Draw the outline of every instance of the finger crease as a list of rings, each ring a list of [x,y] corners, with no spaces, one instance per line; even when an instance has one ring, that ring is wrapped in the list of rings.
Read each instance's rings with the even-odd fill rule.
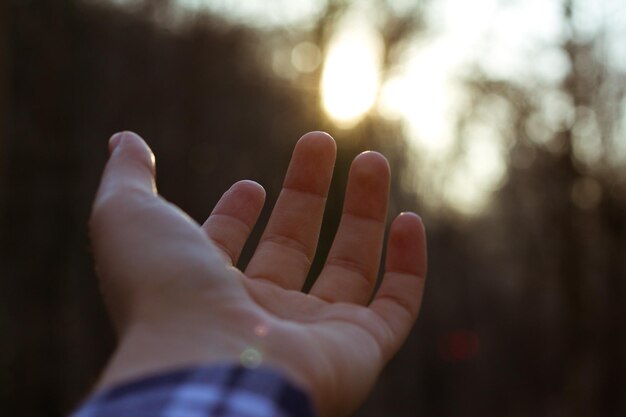
[[[299,194],[310,197],[318,198],[324,200],[327,198],[326,193],[320,193],[291,186],[283,186],[283,191],[287,191]]]
[[[385,274],[396,274],[410,277],[412,279],[416,278],[419,279],[424,279],[421,275],[415,272],[413,272],[409,270],[397,269],[387,269],[386,271],[385,269]]]
[[[342,216],[351,218],[352,219],[368,223],[372,223],[378,226],[383,225],[385,224],[385,220],[383,218],[382,220],[374,216],[365,216],[358,214],[350,212],[343,212]]]
[[[376,296],[374,301],[386,300],[391,302],[399,306],[403,310],[411,317],[414,317],[413,309],[411,302],[403,298],[390,294],[385,294]]]
[[[212,213],[209,218],[226,218],[232,220],[236,223],[243,226],[248,234],[251,230],[251,227],[246,223],[242,220],[232,215],[226,214],[216,213]]]
[[[312,263],[313,254],[309,254],[310,251],[305,243],[295,238],[284,235],[269,235],[262,238],[262,243],[271,243],[288,249],[297,252],[301,254],[305,257],[308,264]]]
[[[230,259],[231,263],[234,263],[236,260],[233,252],[229,249],[227,245],[221,241],[213,237],[209,238],[213,244],[220,250]]]
[[[369,286],[374,280],[373,274],[368,274],[365,266],[360,263],[347,258],[339,257],[332,257],[327,260],[327,266],[333,266],[350,271],[355,273],[365,281]]]

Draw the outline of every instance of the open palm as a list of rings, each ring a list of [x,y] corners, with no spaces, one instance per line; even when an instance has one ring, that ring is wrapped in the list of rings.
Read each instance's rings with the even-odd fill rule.
[[[96,261],[107,306],[120,334],[120,345],[104,378],[104,384],[162,368],[190,363],[239,360],[245,366],[265,365],[277,368],[309,391],[322,416],[346,415],[362,402],[387,360],[397,351],[417,316],[422,294],[426,264],[424,228],[418,216],[411,213],[400,214],[393,222],[388,237],[384,279],[372,298],[380,265],[385,229],[390,172],[386,159],[375,151],[357,155],[351,167],[341,221],[324,268],[307,295],[301,291],[315,252],[336,154],[334,139],[324,133],[314,132],[303,136],[296,146],[278,201],[254,254],[244,272],[234,267],[263,206],[265,194],[261,186],[248,180],[237,183],[226,192],[202,227],[173,205],[160,198],[155,190],[153,157],[147,145],[133,133],[118,134],[111,141],[112,152],[94,206],[91,225]]]

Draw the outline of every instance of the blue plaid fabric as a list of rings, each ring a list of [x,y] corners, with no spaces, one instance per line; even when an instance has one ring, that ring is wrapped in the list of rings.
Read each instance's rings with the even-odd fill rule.
[[[70,417],[314,417],[310,400],[305,393],[292,385],[279,374],[271,370],[261,368],[249,369],[234,364],[181,369],[125,383],[96,394],[90,398]]]

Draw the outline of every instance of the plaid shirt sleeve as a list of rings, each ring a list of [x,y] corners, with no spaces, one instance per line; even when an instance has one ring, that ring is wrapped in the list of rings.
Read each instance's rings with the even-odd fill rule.
[[[292,385],[279,374],[274,371],[262,368],[250,369],[234,364],[229,364],[206,367],[195,367],[172,371],[124,383],[94,395],[85,402],[71,417],[314,417],[310,400],[304,392]]]

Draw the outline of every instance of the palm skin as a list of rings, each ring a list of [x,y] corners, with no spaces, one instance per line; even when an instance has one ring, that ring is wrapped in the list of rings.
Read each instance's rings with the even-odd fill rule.
[[[335,157],[335,142],[327,135],[316,131],[303,136],[296,146],[281,193],[255,253],[244,272],[234,266],[263,206],[265,194],[260,186],[248,180],[237,183],[226,192],[202,227],[156,194],[153,158],[148,146],[137,136],[127,132],[114,136],[110,142],[111,154],[92,211],[91,228],[95,257],[104,297],[120,338],[119,345],[100,382],[101,387],[150,372],[178,366],[223,361],[240,361],[246,366],[262,365],[278,369],[309,393],[321,416],[343,416],[354,410],[364,399],[388,359],[399,349],[417,315],[423,290],[426,262],[424,228],[418,216],[407,212],[395,218],[389,234],[383,283],[371,299],[379,267],[385,227],[390,170],[383,156],[372,151],[358,156],[352,164],[340,225],[324,268],[308,294],[300,292],[314,255]]]

